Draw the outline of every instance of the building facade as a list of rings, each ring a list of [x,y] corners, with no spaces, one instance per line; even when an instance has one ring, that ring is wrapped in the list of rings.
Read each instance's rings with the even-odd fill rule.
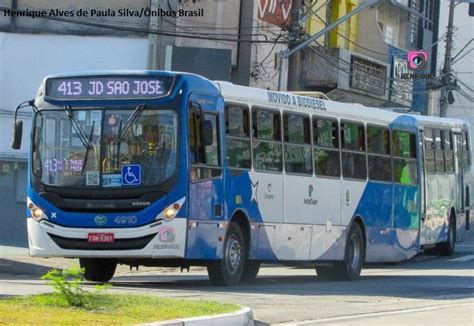
[[[302,77],[301,87],[307,90],[314,90],[326,92],[333,99],[341,101],[356,102],[369,106],[384,107],[398,107],[424,113],[427,105],[426,81],[415,81],[406,77],[409,73],[407,62],[407,51],[424,49],[428,54],[428,73],[435,74],[437,48],[437,29],[439,8],[433,0],[393,1],[382,1],[346,21],[330,32],[328,38],[321,37],[314,45],[304,51],[305,66],[310,67]],[[306,27],[312,35],[314,25],[318,29],[341,18],[358,6],[361,2],[357,0],[333,0],[323,7],[310,8],[312,16]]]

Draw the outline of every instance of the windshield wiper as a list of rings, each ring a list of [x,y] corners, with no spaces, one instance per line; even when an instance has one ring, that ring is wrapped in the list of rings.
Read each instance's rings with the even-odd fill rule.
[[[91,146],[90,145],[90,141],[88,141],[87,137],[84,132],[82,128],[80,127],[78,122],[71,109],[71,106],[65,104],[64,109],[66,111],[67,115],[71,122],[73,127],[82,143],[85,148],[89,150]]]
[[[119,134],[118,140],[121,141],[127,132],[128,130],[138,117],[141,113],[146,107],[146,104],[139,104],[135,109],[125,123]]]
[[[88,159],[89,152],[92,146],[91,147],[92,138],[94,130],[95,125],[95,121],[93,121],[92,127],[87,141],[88,147],[86,147],[86,152],[83,161],[83,165],[81,171],[81,175],[83,175]]]

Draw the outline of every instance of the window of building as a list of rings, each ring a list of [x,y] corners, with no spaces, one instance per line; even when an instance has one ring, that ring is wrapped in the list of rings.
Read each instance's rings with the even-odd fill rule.
[[[340,161],[339,146],[338,125],[337,120],[315,117],[313,119],[313,133],[314,149],[313,147],[315,172],[317,176],[340,177]]]
[[[297,114],[284,113],[284,139],[285,143],[284,147],[285,153],[285,171],[290,173],[307,174],[312,174],[312,163],[310,135],[310,124],[309,117]]]
[[[369,125],[367,128],[367,139],[368,161],[369,180],[391,182],[392,180],[392,173],[390,151],[390,138],[388,129],[384,127],[374,126]]]
[[[367,177],[367,167],[365,147],[365,132],[363,123],[349,122],[341,122],[341,144],[342,170],[344,178],[365,180]]]
[[[253,150],[253,154],[254,166],[256,170],[275,172],[279,172],[282,171],[282,154],[281,131],[281,122],[280,113],[277,111],[260,108],[252,108]]]
[[[199,110],[193,109],[191,108],[188,116],[189,134],[189,155],[192,167],[191,168],[191,178],[193,181],[215,177],[219,176],[221,174],[220,165],[220,160],[218,136],[219,134],[218,130],[219,126],[217,114],[209,113],[203,113]]]
[[[249,109],[245,106],[234,105],[232,104],[227,104],[225,111],[226,137],[226,144],[227,152],[226,154],[228,166],[231,168],[251,169],[251,152],[250,131],[249,127],[250,123]]]
[[[418,180],[417,170],[416,149],[416,135],[410,132],[398,130],[394,130],[392,133],[392,143],[393,165],[393,178],[394,182],[406,185],[416,185]]]

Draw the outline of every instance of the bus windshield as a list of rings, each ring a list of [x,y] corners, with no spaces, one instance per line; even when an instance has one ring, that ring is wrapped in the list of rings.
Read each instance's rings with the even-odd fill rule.
[[[149,186],[161,184],[175,174],[176,164],[178,124],[176,111],[168,107],[158,108],[141,105],[136,107],[92,108],[59,108],[55,110],[40,110],[35,117],[32,170],[34,176],[45,185],[65,187],[98,187]]]

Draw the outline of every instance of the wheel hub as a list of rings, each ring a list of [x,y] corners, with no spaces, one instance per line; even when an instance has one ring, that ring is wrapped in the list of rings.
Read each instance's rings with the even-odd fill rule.
[[[229,272],[234,273],[240,268],[242,261],[242,248],[240,243],[236,237],[232,236],[228,239],[228,242],[226,247],[227,265]]]
[[[358,269],[359,265],[360,257],[360,243],[358,237],[355,235],[353,235],[350,240],[349,253],[349,258],[350,264],[352,269]]]

